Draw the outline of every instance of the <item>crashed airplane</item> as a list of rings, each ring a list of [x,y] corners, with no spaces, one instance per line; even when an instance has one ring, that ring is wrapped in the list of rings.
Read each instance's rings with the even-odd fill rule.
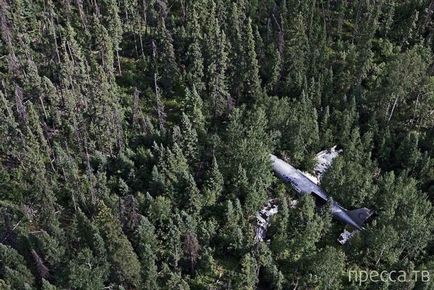
[[[315,159],[317,163],[314,169],[314,175],[300,171],[284,161],[271,154],[270,157],[273,169],[277,175],[284,181],[290,183],[299,196],[310,194],[313,196],[317,207],[323,207],[329,200],[328,194],[319,186],[321,178],[324,173],[330,166],[334,158],[336,158],[342,150],[336,150],[336,146],[330,149],[322,151],[317,154]],[[332,201],[331,208],[331,212],[333,217],[351,226],[354,230],[350,232],[346,230],[338,237],[338,242],[344,244],[357,232],[364,229],[363,225],[368,218],[373,214],[373,211],[367,208],[361,208],[352,210],[348,210],[343,207],[336,201]],[[257,241],[264,240],[270,217],[277,212],[277,204],[269,201],[266,206],[257,215],[258,225],[256,229],[256,239]],[[273,210],[267,211],[268,208]]]
[[[329,199],[328,194],[318,185],[322,175],[330,166],[333,159],[340,153],[335,146],[329,150],[321,152],[316,156],[317,164],[315,168],[316,177],[309,178],[307,174],[300,171],[284,161],[271,154],[270,157],[273,169],[280,178],[286,182],[289,182],[298,194],[300,196],[307,194],[311,194],[314,198],[317,207],[325,206]],[[367,208],[361,208],[352,210],[348,210],[343,207],[336,201],[332,201],[331,208],[331,212],[333,217],[351,226],[356,231],[364,230],[363,224],[373,213],[373,211]],[[340,236],[338,240],[342,245],[355,233],[353,232],[344,231]]]

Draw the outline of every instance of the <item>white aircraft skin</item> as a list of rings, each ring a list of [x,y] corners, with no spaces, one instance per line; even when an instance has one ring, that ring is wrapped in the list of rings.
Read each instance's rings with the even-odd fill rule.
[[[306,194],[312,194],[318,203],[325,204],[329,199],[327,193],[310,179],[302,172],[284,161],[271,154],[270,157],[273,169],[278,176],[285,182],[289,182],[297,192],[300,197]],[[372,215],[372,211],[366,208],[362,208],[349,211],[344,208],[334,200],[331,206],[331,212],[333,217],[349,225],[356,230],[363,230],[363,222]]]

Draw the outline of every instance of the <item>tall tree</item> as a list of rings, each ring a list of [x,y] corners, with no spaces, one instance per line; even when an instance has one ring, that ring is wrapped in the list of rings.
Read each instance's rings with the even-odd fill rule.
[[[96,218],[96,223],[106,244],[108,255],[111,265],[111,273],[119,284],[127,286],[139,287],[141,285],[140,264],[137,256],[132,247],[130,242],[122,232],[122,230],[118,220],[116,220],[111,211],[103,202],[99,207],[99,212]]]

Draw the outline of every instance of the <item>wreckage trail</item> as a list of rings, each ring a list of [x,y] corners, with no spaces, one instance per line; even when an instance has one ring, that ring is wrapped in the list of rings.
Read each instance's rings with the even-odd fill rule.
[[[317,207],[323,207],[329,200],[329,195],[319,186],[320,180],[325,171],[330,167],[332,162],[343,150],[336,150],[336,146],[333,148],[319,152],[316,156],[316,165],[314,169],[315,176],[303,172],[295,168],[291,165],[271,154],[270,155],[271,165],[277,176],[281,178],[284,182],[290,183],[300,197],[309,194],[314,198]],[[331,206],[331,213],[334,218],[350,226],[355,230],[352,232],[344,231],[337,240],[343,244],[354,235],[354,233],[364,229],[363,224],[374,212],[367,208],[361,208],[353,210],[347,210],[336,201],[332,201]],[[256,215],[257,225],[255,235],[255,241],[264,241],[271,217],[278,212],[278,203],[276,199],[270,199],[266,204]]]

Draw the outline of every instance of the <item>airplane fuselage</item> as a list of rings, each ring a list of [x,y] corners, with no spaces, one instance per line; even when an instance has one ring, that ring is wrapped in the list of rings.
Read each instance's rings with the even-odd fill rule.
[[[329,199],[328,194],[320,187],[309,179],[304,173],[282,160],[273,155],[270,154],[273,169],[278,176],[284,181],[290,183],[299,196],[310,194],[314,197],[317,206],[321,206],[327,203]],[[359,230],[363,229],[347,214],[347,210],[334,200],[331,205],[331,212],[333,217],[351,226],[355,229]]]

